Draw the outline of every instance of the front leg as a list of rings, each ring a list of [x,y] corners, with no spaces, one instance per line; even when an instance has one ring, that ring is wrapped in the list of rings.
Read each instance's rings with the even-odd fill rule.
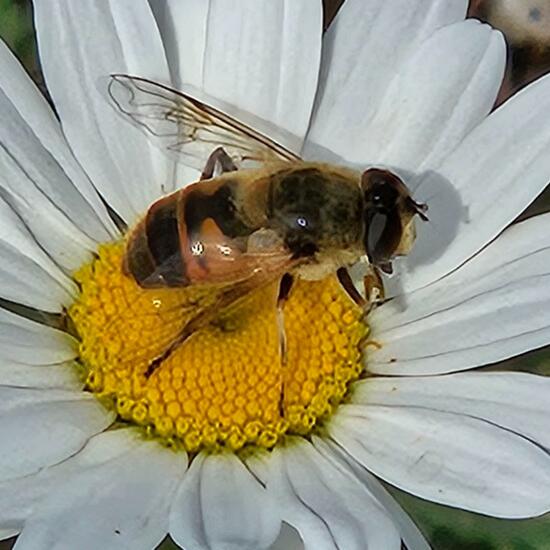
[[[200,180],[210,179],[216,175],[219,175],[227,172],[239,170],[231,157],[226,152],[223,147],[217,147],[210,155],[201,174]]]
[[[385,300],[385,294],[383,282],[380,272],[377,268],[371,264],[368,268],[368,270],[363,279],[364,289],[367,302],[369,306],[369,311],[375,305]]]
[[[364,296],[357,290],[347,269],[341,268],[337,270],[337,277],[340,283],[349,296],[359,307],[363,308],[367,315],[375,305],[383,301],[385,297],[384,292],[384,288],[382,279],[378,270],[375,266],[370,265],[366,274],[363,279],[364,289]]]
[[[343,288],[351,299],[361,308],[366,309],[368,305],[368,303],[365,299],[360,293],[355,286],[347,268],[343,267],[338,269],[336,273],[338,280]]]
[[[279,285],[279,290],[277,302],[277,319],[279,339],[279,349],[282,369],[281,378],[281,385],[279,403],[279,412],[281,417],[284,417],[285,379],[285,370],[287,363],[287,343],[284,322],[284,306],[289,296],[294,282],[294,278],[291,274],[287,273],[281,278]]]

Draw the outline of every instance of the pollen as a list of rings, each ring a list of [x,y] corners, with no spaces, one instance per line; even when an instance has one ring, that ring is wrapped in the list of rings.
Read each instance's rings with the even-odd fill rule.
[[[193,453],[205,449],[226,449],[237,451],[246,446],[272,448],[288,434],[307,435],[321,427],[346,396],[351,382],[358,379],[363,371],[361,348],[368,335],[363,313],[349,298],[333,276],[318,282],[297,280],[284,306],[281,324],[277,309],[278,283],[255,291],[198,328],[180,345],[177,340],[196,315],[214,305],[220,288],[195,286],[179,289],[144,289],[122,271],[123,244],[115,243],[100,247],[97,258],[82,267],[74,276],[81,289],[79,297],[67,312],[79,340],[79,357],[87,390],[94,393],[107,406],[116,410],[120,421],[139,425],[149,434],[174,447]],[[282,332],[285,346],[280,345]]]

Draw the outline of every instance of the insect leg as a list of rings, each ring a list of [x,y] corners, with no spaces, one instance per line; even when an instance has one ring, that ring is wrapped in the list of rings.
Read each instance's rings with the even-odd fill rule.
[[[186,342],[186,340],[199,330],[212,323],[217,319],[222,311],[246,297],[251,290],[260,288],[262,284],[267,284],[268,280],[257,281],[251,278],[226,287],[217,298],[216,303],[198,313],[195,317],[188,322],[180,333],[164,351],[150,362],[145,372],[145,377],[149,378],[172,354],[175,351]]]
[[[345,290],[351,299],[358,305],[363,308],[366,308],[368,304],[367,300],[362,296],[355,286],[347,269],[343,267],[338,269],[336,273],[339,281],[344,290]]]
[[[223,147],[217,147],[210,155],[201,174],[200,180],[210,179],[216,175],[220,175],[216,172],[223,173],[232,171],[236,171],[238,168],[231,157],[228,155]]]
[[[216,317],[216,313],[220,311],[233,301],[228,291],[227,300],[223,295],[217,308],[211,308],[203,311],[191,320],[183,329],[174,341],[159,355],[149,363],[144,376],[148,379],[177,349],[185,343],[187,339],[200,329],[209,324]]]
[[[379,270],[371,264],[368,271],[364,277],[363,281],[366,299],[370,309],[374,304],[382,302],[385,298],[385,295],[383,283]]]
[[[145,372],[145,378],[149,379],[154,372],[160,367],[163,362],[169,358],[172,353],[188,339],[191,335],[193,331],[192,328],[190,331],[187,326],[165,351],[150,362]]]
[[[187,339],[200,329],[207,325],[215,316],[217,309],[212,308],[201,312],[188,323],[168,347],[159,355],[150,362],[145,373],[145,377],[148,379],[177,349],[185,343]],[[228,304],[220,303],[220,309],[221,309]]]
[[[284,306],[292,288],[294,280],[293,276],[287,273],[281,278],[277,303],[277,317],[279,337],[279,345],[282,370],[283,370],[282,375],[280,396],[279,405],[279,413],[282,418],[284,415],[284,371],[287,359],[287,349],[286,336],[284,324]]]
[[[286,363],[286,338],[284,326],[284,305],[290,293],[294,280],[291,274],[286,273],[281,279],[279,287],[279,293],[277,303],[277,313],[278,319],[279,341],[281,358],[283,365]]]

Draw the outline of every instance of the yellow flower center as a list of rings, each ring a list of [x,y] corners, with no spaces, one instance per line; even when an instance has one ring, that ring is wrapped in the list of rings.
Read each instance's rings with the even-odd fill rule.
[[[173,446],[193,452],[206,448],[224,447],[235,451],[249,444],[271,449],[286,433],[307,434],[329,416],[346,395],[350,383],[358,378],[363,370],[360,347],[368,332],[361,310],[348,297],[334,277],[318,282],[296,281],[284,308],[284,331],[286,338],[286,361],[281,360],[276,302],[278,284],[258,290],[237,305],[221,313],[217,319],[194,333],[182,344],[178,346],[151,372],[150,364],[172,345],[192,318],[214,300],[215,290],[197,286],[181,289],[144,290],[122,272],[123,243],[102,245],[97,258],[74,274],[82,292],[68,313],[80,340],[80,360],[85,372],[87,389],[115,408],[121,420],[141,425]]]

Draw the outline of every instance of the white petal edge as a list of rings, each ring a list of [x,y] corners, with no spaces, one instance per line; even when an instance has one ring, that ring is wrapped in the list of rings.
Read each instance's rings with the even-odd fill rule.
[[[14,537],[19,534],[20,531],[17,529],[0,529],[0,541],[10,538]]]
[[[353,404],[407,407],[420,407],[426,409],[465,415],[481,419],[518,434],[550,450],[550,432],[548,428],[548,419],[550,415],[550,378],[526,373],[482,372],[473,372],[431,377],[375,377],[353,384]]]
[[[21,530],[25,521],[31,514],[41,500],[79,473],[88,469],[97,467],[114,460],[115,461],[136,446],[138,439],[132,430],[124,429],[106,431],[92,437],[80,451],[58,464],[42,469],[38,473],[0,482],[0,528]]]
[[[67,190],[73,185],[65,176],[61,167],[49,158],[49,154],[24,125],[22,121],[17,119],[19,115],[5,106],[5,100],[0,93],[0,110],[5,114],[2,127],[10,136],[9,140],[0,137],[0,199],[12,208],[40,245],[60,266],[69,271],[90,258],[96,244],[83,233],[60,209],[53,199],[48,196],[46,190],[50,180],[58,182],[68,196]],[[73,197],[69,200],[79,211],[82,207],[73,188]],[[24,157],[30,153],[34,156],[30,159]]]
[[[168,530],[168,511],[174,491],[184,474],[187,464],[185,453],[176,453],[159,445],[157,441],[143,441],[129,430],[119,430],[114,432],[103,434],[93,439],[86,448],[57,472],[58,485],[51,488],[50,492],[34,506],[17,541],[15,548],[21,550],[40,548],[78,548],[84,550],[127,548],[149,550],[161,542]],[[59,480],[59,475],[64,469],[67,473],[64,481]],[[103,448],[108,444],[110,449]]]
[[[170,513],[170,534],[177,543],[188,550],[206,550],[217,548],[228,550],[256,550],[267,549],[276,539],[280,529],[280,519],[279,512],[268,497],[265,490],[240,459],[233,454],[199,454],[193,461],[175,497]]]
[[[74,358],[77,354],[78,343],[73,337],[64,332],[25,318],[16,314],[0,308],[0,362],[7,359],[22,363],[42,365],[60,363]]]
[[[60,124],[41,93],[26,73],[19,62],[4,43],[0,40],[0,65],[2,69],[0,79],[0,105],[3,123],[0,134],[3,153],[1,157],[6,163],[6,153],[17,161],[22,170],[18,179],[3,177],[2,182],[4,190],[23,198],[25,203],[33,204],[32,215],[25,210],[21,213],[35,228],[46,221],[34,219],[50,215],[63,220],[65,233],[80,235],[79,240],[88,245],[91,241],[102,242],[117,235],[117,231],[95,189],[74,158],[62,134]],[[46,240],[43,247],[48,248]]]
[[[45,311],[58,313],[62,311],[63,306],[69,306],[73,301],[76,294],[76,286],[69,290],[63,285],[64,279],[60,285],[60,279],[55,279],[45,270],[32,259],[22,254],[20,250],[0,240],[0,257],[3,261],[0,265],[0,297],[10,301]]]
[[[288,446],[274,449],[261,468],[269,494],[277,502],[285,521],[296,528],[303,538],[305,550],[363,550],[371,548],[400,549],[401,539],[392,520],[384,509],[354,475],[349,467],[319,438],[314,438],[313,444],[301,438],[289,438]]]
[[[473,417],[415,407],[342,405],[328,427],[330,436],[357,461],[379,477],[402,490],[431,501],[501,518],[525,518],[541,515],[550,510],[550,455],[538,446],[512,432]]]
[[[427,2],[423,0],[397,0],[382,3],[375,0],[346,0],[324,36],[319,87],[305,150],[305,156],[330,160],[331,153],[347,160],[350,151],[354,151],[358,143],[362,143],[370,133],[369,124],[377,111],[390,83],[418,46],[438,28],[462,20],[466,13],[467,1],[461,0],[450,2]]]
[[[84,206],[85,202],[66,175],[63,169],[45,148],[4,93],[0,89],[0,110],[3,114],[0,136],[0,195],[18,214],[40,244],[56,262],[67,270],[71,270],[90,257],[90,253],[95,247],[95,243],[70,220],[77,214],[69,213],[71,205],[82,214],[83,219],[90,218],[98,224],[93,212],[88,216]],[[51,182],[57,183],[60,189],[55,192]],[[57,199],[66,210],[65,214],[57,203]],[[60,200],[62,196],[67,200]]]
[[[147,0],[113,0],[97,3],[61,0],[53,4],[46,0],[34,0],[35,23],[41,62],[47,86],[60,117],[63,130],[75,155],[107,202],[130,225],[146,208],[150,203],[172,187],[170,164],[165,155],[154,147],[138,130],[116,112],[107,95],[108,76],[113,73],[124,73],[153,79],[169,84],[170,79],[161,39]]]
[[[348,465],[355,475],[373,496],[385,509],[397,527],[401,536],[403,542],[408,550],[431,550],[431,546],[411,518],[382,484],[380,480],[359,463],[333,440],[329,439],[323,439],[326,447]]]
[[[550,157],[547,153],[550,143],[550,122],[546,115],[550,107],[550,75],[539,79],[513,96],[470,133],[436,171],[421,176],[411,184],[416,200],[428,203],[430,223],[417,224],[418,236],[412,251],[401,264],[403,272],[392,284],[398,284],[399,292],[408,292],[427,285],[456,269],[491,241],[525,209],[547,185],[550,172]]]
[[[109,426],[114,418],[114,413],[106,410],[95,397],[88,393],[57,390],[24,389],[0,386],[0,435],[2,442],[0,453],[0,481],[33,474],[43,468],[57,463],[79,451],[91,437]]]
[[[387,511],[399,530],[403,542],[408,550],[431,550],[433,549],[412,519],[376,477],[343,450],[339,448],[333,441],[328,441],[329,446],[334,449],[334,452],[338,452],[349,465],[355,474]]]
[[[78,367],[72,362],[67,362],[58,364],[38,365],[32,365],[19,363],[0,359],[0,386],[41,389],[81,390],[84,386]]]
[[[455,272],[429,286],[385,304],[373,313],[369,320],[373,331],[371,336],[383,346],[379,349],[367,349],[367,365],[370,371],[381,374],[413,375],[442,373],[462,370],[498,361],[549,344],[550,339],[550,244],[547,237],[550,231],[550,214],[543,214],[515,225],[507,230],[495,241]]]
[[[0,297],[5,299],[48,311],[60,311],[62,304],[68,305],[77,291],[76,285],[71,281],[42,249],[18,215],[4,200],[0,197],[0,226],[2,230],[0,237],[0,245],[3,261],[0,267]],[[56,239],[52,234],[52,240]]]
[[[230,10],[223,0],[189,0],[184,2],[170,0],[165,3],[152,2],[162,33],[175,82],[178,87],[191,87],[223,102],[229,109],[229,113],[257,126],[259,121],[252,119],[247,121],[247,113],[277,128],[283,131],[274,137],[293,150],[299,151],[308,126],[316,90],[321,51],[322,11],[321,1],[297,2],[291,0],[233,3]],[[264,132],[271,128],[260,125],[257,129]]]
[[[369,127],[364,139],[356,141],[354,148],[347,153],[347,159],[367,165],[373,164],[394,167],[405,174],[437,168],[443,158],[458,145],[467,134],[485,118],[494,104],[504,72],[506,57],[506,46],[501,34],[473,19],[443,27],[421,44],[391,83],[383,100]]]

